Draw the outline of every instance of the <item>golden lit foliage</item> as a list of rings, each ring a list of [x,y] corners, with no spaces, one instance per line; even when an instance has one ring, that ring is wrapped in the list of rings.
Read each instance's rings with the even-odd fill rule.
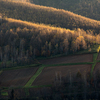
[[[49,56],[54,55],[61,53],[66,53],[66,54],[79,51],[80,50],[90,48],[93,44],[100,43],[99,40],[100,40],[100,36],[98,35],[94,36],[96,35],[90,34],[93,32],[89,31],[87,32],[82,29],[77,29],[73,30],[57,27],[53,27],[48,25],[32,23],[33,22],[28,22],[20,20],[10,18],[6,18],[2,20],[2,23],[0,27],[1,30],[0,35],[1,38],[0,39],[1,42],[0,43],[1,49],[3,45],[4,46],[9,45],[10,49],[11,49],[9,52],[13,50],[14,47],[14,52],[18,52],[17,53],[18,56],[18,53],[22,60],[22,57],[27,55],[27,57],[45,56]],[[9,59],[11,59],[10,57]]]
[[[12,1],[14,2],[6,1],[6,2],[2,0],[0,2],[1,7],[0,5],[0,12],[4,14],[5,14],[5,16],[23,20],[29,21],[33,22],[38,23],[50,24],[54,26],[58,26],[60,27],[72,29],[75,28],[83,28],[85,30],[90,29],[98,32],[100,28],[100,21],[93,20],[73,13],[62,9],[58,9],[50,7],[43,6],[32,4],[28,2]],[[6,8],[4,7],[5,5],[6,7]]]
[[[9,18],[5,18],[5,20],[11,23],[16,26],[18,26],[18,25],[30,28],[36,28],[41,29],[41,33],[44,33],[45,35],[45,32],[50,33],[51,29],[52,31],[55,30],[56,30],[57,34],[59,32],[61,34],[65,32],[68,32],[69,31],[73,33],[75,31],[72,31],[68,29],[67,30],[64,28],[56,27],[52,27],[48,25],[42,24],[38,24],[30,22],[20,20]],[[42,29],[47,29],[45,31]],[[19,30],[19,29],[20,28],[16,29]]]
[[[100,45],[97,50],[98,54],[100,50]]]

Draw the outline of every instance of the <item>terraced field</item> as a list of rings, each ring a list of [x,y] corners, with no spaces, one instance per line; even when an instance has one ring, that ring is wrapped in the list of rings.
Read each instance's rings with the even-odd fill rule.
[[[69,63],[75,63],[88,62],[92,62],[93,60],[93,54],[83,54],[79,55],[75,55],[69,56],[60,57],[49,59],[43,60],[39,60],[40,63],[45,64],[56,64]]]
[[[34,67],[32,68],[26,68],[22,69],[10,70],[3,71],[0,76],[0,87],[9,87],[20,86],[24,86],[35,73],[37,71],[38,67]]]
[[[61,77],[67,77],[69,76],[69,72],[71,72],[72,75],[77,75],[75,74],[79,71],[82,73],[80,74],[84,74],[85,71],[87,73],[91,71],[92,74],[91,68],[93,71],[94,67],[92,69],[93,59],[94,61],[93,57],[96,57],[92,54],[82,54],[80,55],[66,56],[62,57],[52,58],[53,59],[39,60],[39,62],[43,65],[39,67],[28,68],[12,70],[7,70],[2,72],[0,76],[0,87],[6,86],[5,87],[23,86],[28,87],[42,85],[46,85],[51,84],[53,83],[55,79],[56,73],[60,73],[61,75]]]
[[[56,73],[58,76],[58,74],[62,76],[60,77],[67,77],[69,80],[68,76],[69,78],[71,73],[72,76],[76,76],[78,71],[80,71],[82,75],[82,76],[87,73],[90,72],[92,66],[90,65],[70,65],[66,66],[61,66],[51,67],[53,66],[49,67],[45,67],[42,72],[36,79],[33,83],[32,85],[34,86],[35,85],[45,85],[54,84],[54,82],[56,78]]]
[[[100,53],[96,53],[92,54],[85,54],[69,56],[59,57],[54,58],[50,59],[40,60],[39,61],[42,65],[38,67],[25,68],[21,69],[8,70],[2,71],[0,73],[0,85],[1,89],[3,87],[18,88],[19,86],[26,89],[25,90],[24,92],[27,93],[24,95],[28,95],[29,93],[30,88],[37,88],[47,86],[47,87],[52,85],[54,84],[56,79],[59,78],[63,79],[63,77],[65,77],[69,80],[70,75],[76,77],[78,70],[81,73],[82,77],[89,72],[91,73],[91,78],[93,74],[94,75],[99,68],[100,63],[99,62]],[[8,91],[8,90],[2,90],[1,94],[8,94]],[[6,91],[7,91],[7,92],[3,92]]]

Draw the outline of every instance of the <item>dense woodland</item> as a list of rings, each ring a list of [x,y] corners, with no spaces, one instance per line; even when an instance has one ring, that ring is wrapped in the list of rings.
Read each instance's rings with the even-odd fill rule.
[[[100,0],[30,0],[30,2],[36,4],[46,6],[52,7],[60,9],[64,9],[80,15],[85,16],[89,18],[96,19],[96,20],[100,20]]]
[[[37,23],[41,23],[48,24],[59,27],[67,28],[68,29],[81,28],[85,30],[89,29],[94,31],[94,33],[99,33],[100,27],[100,22],[95,20],[94,20],[84,17],[81,16],[68,11],[66,11],[62,9],[58,9],[50,7],[46,7],[33,4],[30,3],[18,2],[3,1],[1,0],[0,3],[0,13],[4,16],[9,18],[13,18],[18,19],[25,21],[29,21]]]
[[[77,52],[77,51],[86,49],[90,48],[93,44],[99,44],[100,42],[100,36],[99,34],[94,35],[93,32],[94,31],[84,31],[84,30],[79,28],[75,30],[64,29],[62,28],[52,27],[41,24],[30,23],[25,21],[17,20],[9,18],[7,18],[1,20],[0,29],[0,61],[2,61],[1,65],[2,67],[6,67],[8,64],[6,66],[7,61],[11,60],[9,61],[11,61],[10,67],[11,65],[13,66],[27,64],[31,64],[35,57],[42,56],[48,57],[48,56],[65,53],[66,54]]]
[[[65,54],[63,55],[73,54],[76,52],[87,49],[91,52],[91,47],[95,44],[100,44],[100,21],[93,20],[85,17],[81,17],[82,13],[85,16],[96,19],[100,19],[99,11],[100,5],[100,1],[94,0],[96,1],[90,0],[85,1],[79,0],[76,1],[72,0],[67,0],[68,3],[64,3],[67,1],[65,0],[57,0],[59,1],[54,0],[46,0],[46,2],[42,0],[40,1],[31,0],[31,2],[38,4],[44,2],[44,5],[49,4],[48,6],[52,6],[51,5],[50,1],[54,2],[52,4],[55,8],[37,5],[24,2],[20,2],[17,0],[18,2],[10,2],[14,0],[0,0],[0,55],[0,69],[10,67],[22,66],[31,64],[36,63],[36,58],[39,57],[47,57],[54,56],[58,54]],[[60,78],[60,75],[57,79],[55,76],[54,85],[55,86],[51,87],[38,89],[31,89],[33,88],[28,89],[28,96],[26,95],[25,90],[24,88],[10,90],[10,88],[9,87],[8,94],[9,92],[9,97],[11,100],[16,99],[20,99],[20,98],[24,99],[43,100],[64,100],[69,99],[69,100],[73,99],[73,98],[78,100],[95,99],[99,99],[100,97],[100,93],[98,92],[100,87],[100,71],[93,73],[93,77],[91,79],[90,73],[82,75],[78,71],[76,76],[69,75],[69,77],[63,78],[65,77]],[[67,10],[68,10],[72,11],[81,15],[78,15],[68,11]],[[60,8],[63,7],[63,9],[55,9]],[[1,92],[0,94],[0,99],[1,97]],[[28,1],[30,0],[26,0],[24,1]],[[71,4],[72,2],[72,6],[70,6]],[[64,9],[68,9],[66,10],[62,10]]]

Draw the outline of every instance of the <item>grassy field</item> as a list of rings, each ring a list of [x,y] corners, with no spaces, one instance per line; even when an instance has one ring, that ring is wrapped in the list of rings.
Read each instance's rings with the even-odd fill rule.
[[[71,75],[76,77],[78,71],[80,71],[80,72],[82,76],[86,73],[90,72],[92,65],[90,64],[86,64],[84,65],[69,65],[65,66],[67,65],[63,66],[53,66],[45,67],[42,72],[34,81],[32,85],[34,86],[37,85],[47,85],[51,84],[54,85],[56,77],[58,77],[58,80],[61,75],[62,78],[66,77],[69,81],[70,74],[71,72]]]
[[[31,65],[19,66],[6,68],[3,68],[3,70],[13,70],[18,69],[29,68],[39,66],[42,64],[31,64]]]
[[[86,62],[72,63],[66,63],[60,64],[62,63],[58,64],[52,64],[52,62],[51,60],[51,64],[47,64],[46,67],[50,67],[53,66],[51,67],[60,66],[66,66],[71,65],[69,66],[74,65],[82,65],[86,64],[84,65],[88,64],[92,64],[91,71],[91,78],[96,64],[98,62],[97,57],[98,57],[98,53],[97,53],[93,53],[93,58],[91,59],[94,59],[90,62]],[[98,47],[96,46],[95,46],[92,48],[95,52],[96,52],[96,51]],[[94,47],[96,47],[95,50],[94,49]],[[44,58],[44,60],[45,60],[45,59]],[[46,62],[47,62],[47,61],[46,60]],[[44,63],[44,65],[45,65],[45,64]],[[41,74],[40,75],[41,77]],[[34,82],[33,81],[33,83],[34,83]]]
[[[37,71],[35,74],[35,75],[32,76],[30,80],[26,83],[25,87],[30,86],[31,86],[34,81],[37,77],[39,74],[40,76],[40,74],[44,68],[46,66],[41,66]]]
[[[98,53],[94,53],[93,56],[93,62],[91,72],[91,76],[92,78],[94,67],[95,69],[95,66],[98,61],[97,62]]]
[[[75,75],[76,74],[78,70],[84,74],[85,70],[88,71],[92,72],[91,73],[91,77],[92,77],[95,67],[98,61],[99,63],[100,61],[96,58],[98,58],[98,56],[100,53],[87,54],[85,53],[86,58],[88,59],[92,57],[93,58],[87,61],[88,62],[82,61],[84,62],[78,62],[76,60],[72,60],[77,62],[70,63],[68,63],[68,61],[65,63],[53,63],[52,60],[47,64],[43,63],[43,65],[41,62],[41,65],[35,73],[30,77],[26,83],[26,84],[21,85],[23,86],[17,86],[17,85],[16,83],[16,87],[9,87],[13,89],[16,88],[24,88],[25,92],[28,97],[29,93],[29,88],[34,88],[47,87],[52,86],[52,82],[54,81],[55,76],[55,72],[61,72],[63,77],[67,75],[68,69],[73,70],[72,73],[75,73],[72,75]],[[40,65],[32,64],[34,65],[26,66],[28,65],[24,66],[18,66],[14,68],[6,68],[5,70],[2,70],[0,71],[1,75],[0,75],[1,77],[6,70],[7,72],[12,70],[13,69],[13,71],[20,70],[22,70],[26,68],[30,69],[31,68],[35,68],[33,67],[38,66]],[[26,74],[21,75],[22,74],[19,74],[15,77],[17,78],[12,78],[12,81],[11,82],[15,81],[13,80],[16,79],[17,81],[18,77],[25,75]],[[4,91],[1,91],[1,95],[6,96],[8,95],[8,93]],[[73,56],[77,58],[73,58],[76,59],[77,59],[78,56]],[[57,58],[62,59],[58,57],[54,58],[51,59],[55,59]],[[51,58],[47,59],[43,59],[46,60],[50,60]],[[7,78],[8,76],[6,72],[6,74],[6,78],[9,79]],[[89,58],[87,58],[87,55],[89,55]],[[83,56],[83,60],[87,60],[84,58]],[[9,88],[7,87],[9,86],[5,87],[5,88]],[[71,56],[73,59],[72,55]],[[2,89],[4,90],[3,87]],[[82,56],[81,54],[80,56]],[[79,58],[80,60],[80,57]],[[39,60],[40,62],[40,59]],[[49,78],[50,77],[52,78]]]
[[[20,87],[18,86],[24,86],[30,79],[37,71],[39,67],[32,67],[30,68],[17,69],[13,70],[5,70],[1,73],[0,78],[0,87],[18,87],[16,86]]]
[[[2,90],[1,95],[6,96],[8,96],[8,93],[7,92],[3,92]]]
[[[25,87],[32,87],[30,86],[35,87],[39,87],[37,85],[33,86],[32,85],[32,84],[36,79],[42,72],[44,68],[49,67],[56,67],[60,66],[58,67],[63,66],[75,66],[88,65],[92,65],[91,72],[92,75],[93,71],[93,70],[96,64],[96,60],[98,55],[98,53],[94,53],[93,55],[91,54],[86,54],[84,55],[86,56],[82,55],[69,56],[67,57],[73,60],[73,62],[72,64],[69,60],[68,62],[69,59],[67,59],[65,61],[66,62],[66,61],[67,60],[67,62],[68,63],[63,63],[61,61],[61,58],[60,58],[58,56],[57,59],[55,57],[54,60],[55,58],[58,62],[58,59],[59,58],[60,59],[59,62],[60,61],[58,64],[53,63],[52,60],[49,62],[49,60],[51,60],[49,59],[45,59],[48,60],[48,61],[44,61],[47,62],[48,62],[50,63],[49,64],[47,64],[43,63],[45,64],[40,63],[42,64],[38,69],[32,77],[31,75],[31,77],[24,86]],[[8,69],[10,70],[13,69],[13,70],[18,69],[20,70],[20,67],[18,66],[19,67],[11,68],[5,69],[6,72]],[[29,68],[33,66],[33,67],[38,65],[31,65],[29,66],[21,66],[21,68],[23,71],[22,67],[23,68],[27,67],[26,68],[28,67]],[[77,61],[77,59],[81,60],[78,62]],[[85,61],[87,60],[89,61],[86,62],[84,62]],[[91,59],[89,60],[88,59],[90,58],[91,58]],[[83,62],[80,62],[81,61],[82,61],[83,60]],[[17,76],[16,79],[17,81]],[[91,57],[92,57],[93,57],[92,59]],[[46,83],[45,85],[47,85]],[[12,81],[13,83],[13,80]]]

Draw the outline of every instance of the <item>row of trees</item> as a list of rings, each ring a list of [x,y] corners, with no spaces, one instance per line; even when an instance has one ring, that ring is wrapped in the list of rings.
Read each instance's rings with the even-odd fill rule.
[[[100,5],[100,0],[30,0],[31,2],[32,3],[40,5],[52,7],[60,9],[64,9],[75,13],[80,15],[85,16],[89,18],[95,19],[96,20],[100,20],[100,11],[99,13]]]
[[[67,54],[77,52],[77,51],[89,48],[94,44],[99,44],[100,42],[100,35],[93,35],[93,32],[91,31],[84,31],[83,29],[79,29],[79,28],[75,30],[68,30],[60,28],[56,28],[43,25],[31,24],[30,27],[27,23],[25,28],[25,22],[23,22],[22,22],[18,24],[18,22],[9,22],[6,20],[2,20],[0,28],[1,29],[0,34],[0,61],[2,62],[2,66],[6,66],[7,61],[11,60],[14,65],[20,64],[24,63],[22,64],[30,63],[35,57],[40,56],[49,56],[63,53]],[[22,24],[24,23],[24,25]]]
[[[56,9],[54,8],[41,6],[29,3],[19,2],[10,2],[9,0],[7,1],[6,2],[1,0],[0,3],[0,13],[1,13],[5,16],[10,17],[8,18],[13,18],[23,20],[29,21],[37,23],[41,23],[48,24],[59,27],[67,28],[68,29],[81,28],[85,30],[90,29],[95,31],[93,32],[99,33],[100,27],[100,22],[98,21],[83,17],[79,15],[77,15],[71,12],[63,10],[64,9]]]

